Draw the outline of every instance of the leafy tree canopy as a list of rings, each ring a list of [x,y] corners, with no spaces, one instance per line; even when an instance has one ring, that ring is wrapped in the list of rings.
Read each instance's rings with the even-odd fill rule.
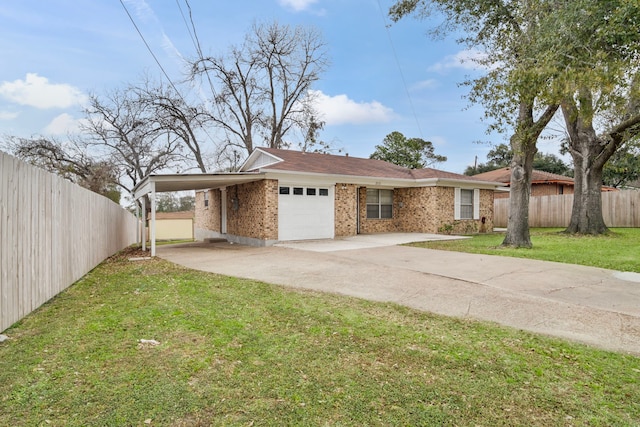
[[[156,212],[174,212],[191,211],[195,209],[195,197],[192,195],[182,195],[175,193],[160,193],[157,195],[156,206]]]
[[[463,174],[470,176],[502,168],[509,166],[514,153],[508,144],[499,144],[487,153],[487,163],[480,163],[475,166],[468,166]],[[566,176],[572,176],[572,170],[570,166],[565,163],[561,158],[553,154],[537,152],[534,157],[533,164],[533,169],[539,170]]]
[[[412,169],[417,169],[424,168],[439,162],[444,162],[447,158],[444,156],[435,154],[432,142],[424,140],[420,138],[406,138],[401,132],[395,131],[385,137],[382,145],[376,145],[374,153],[369,157],[372,159],[383,160],[394,164]]]
[[[629,183],[640,179],[640,140],[636,139],[633,143],[629,143],[615,153],[613,155],[604,166],[603,173],[603,181],[605,185],[617,188],[625,187]]]

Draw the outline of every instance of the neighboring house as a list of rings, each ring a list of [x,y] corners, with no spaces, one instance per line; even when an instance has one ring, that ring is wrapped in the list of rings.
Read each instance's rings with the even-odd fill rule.
[[[160,212],[156,213],[156,240],[185,240],[194,239],[194,221],[195,211],[183,211],[181,212]]]
[[[219,174],[185,177],[196,191],[195,227],[197,240],[213,237],[226,237],[229,241],[262,246],[281,241],[334,238],[365,233],[408,232],[468,234],[493,231],[493,199],[495,189],[502,185],[476,178],[432,169],[412,170],[379,160],[266,148],[256,148],[237,173]],[[169,178],[157,176],[156,191],[161,191],[163,180],[169,185]]]
[[[533,169],[532,173],[531,192],[531,196],[541,196],[567,194],[573,194],[574,190],[574,182],[573,178],[561,175]],[[495,182],[503,184],[507,190],[510,186],[511,174],[511,168],[505,167],[491,171],[474,175],[475,178],[487,181]],[[509,191],[497,191],[494,198],[509,198]]]

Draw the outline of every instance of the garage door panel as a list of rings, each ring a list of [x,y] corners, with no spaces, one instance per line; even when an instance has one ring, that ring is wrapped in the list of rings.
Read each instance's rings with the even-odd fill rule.
[[[288,194],[279,194],[278,216],[279,240],[300,240],[330,238],[334,238],[334,203],[333,188],[329,188],[328,195],[320,197],[318,189],[314,195],[307,195],[307,187],[305,185],[303,195],[293,194],[293,190]],[[289,187],[302,187],[298,185],[292,185]],[[309,187],[317,189],[319,187]]]

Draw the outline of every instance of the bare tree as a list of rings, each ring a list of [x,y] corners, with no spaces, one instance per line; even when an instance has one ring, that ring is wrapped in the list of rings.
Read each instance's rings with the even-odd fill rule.
[[[83,125],[83,130],[91,139],[90,144],[102,155],[109,157],[119,172],[119,184],[129,191],[144,178],[150,174],[177,165],[179,161],[180,140],[174,135],[167,133],[156,120],[155,111],[139,95],[132,87],[125,90],[116,90],[101,98],[95,95],[90,95],[89,104],[86,110],[87,120]]]
[[[51,138],[40,137],[32,138],[24,138],[9,136],[4,144],[15,156],[47,171],[58,175],[68,180],[97,193],[105,196],[118,203],[120,199],[119,185],[114,165],[107,159],[99,159],[88,154],[86,144],[80,140],[70,140],[64,143]]]
[[[148,109],[152,114],[152,118],[157,124],[159,132],[175,137],[189,152],[184,154],[186,163],[195,162],[196,167],[203,173],[207,173],[207,166],[200,136],[205,132],[204,127],[209,117],[201,105],[189,104],[173,85],[165,85],[161,83],[154,84],[146,77],[143,83],[133,89],[144,109]]]
[[[316,30],[298,26],[294,28],[274,22],[268,25],[254,24],[241,47],[232,47],[227,55],[215,57],[200,57],[190,63],[191,78],[204,77],[210,80],[212,93],[212,121],[223,129],[227,136],[223,149],[236,147],[249,154],[256,146],[256,137],[261,136],[259,143],[274,148],[286,146],[284,138],[293,127],[304,126],[303,99],[328,65],[324,42]]]

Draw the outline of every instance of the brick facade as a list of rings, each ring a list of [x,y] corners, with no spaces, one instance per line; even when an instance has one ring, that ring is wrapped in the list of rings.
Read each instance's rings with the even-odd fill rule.
[[[533,183],[531,186],[531,197],[540,196],[556,195],[567,194],[574,194],[574,186],[570,185],[555,183]],[[495,198],[509,198],[509,192],[496,192]]]
[[[244,184],[227,187],[227,234],[237,236],[265,241],[278,240],[278,180],[262,180]]]
[[[398,188],[393,190],[393,211],[391,219],[366,219],[366,187],[361,187],[359,192],[360,218],[360,233],[408,232],[431,233],[466,234],[491,232],[493,228],[493,190],[480,190],[480,220],[454,220],[455,190],[451,187],[426,187]]]
[[[205,191],[197,191],[195,198],[195,213],[194,226],[201,229],[217,232],[221,232],[221,192],[218,188],[213,190],[206,190],[208,197],[208,206],[205,206]]]
[[[353,184],[342,184],[338,183],[335,187],[334,224],[336,237],[352,236],[357,234],[357,201],[356,196],[357,186]]]
[[[335,186],[334,227],[336,237],[355,236],[358,232],[358,219],[360,233],[369,234],[375,233],[402,232],[465,234],[491,232],[493,228],[493,190],[480,190],[480,220],[454,220],[454,206],[455,192],[453,187],[425,187],[397,188],[393,190],[393,210],[391,219],[367,219],[366,214],[366,187],[359,187],[354,184],[343,184],[339,183]],[[278,180],[263,180],[244,184],[226,187],[226,225],[227,237],[234,241],[262,244],[278,240]],[[204,192],[196,192],[196,228],[204,229],[221,233],[221,197],[223,193],[219,190],[209,190],[209,206],[204,208]]]

